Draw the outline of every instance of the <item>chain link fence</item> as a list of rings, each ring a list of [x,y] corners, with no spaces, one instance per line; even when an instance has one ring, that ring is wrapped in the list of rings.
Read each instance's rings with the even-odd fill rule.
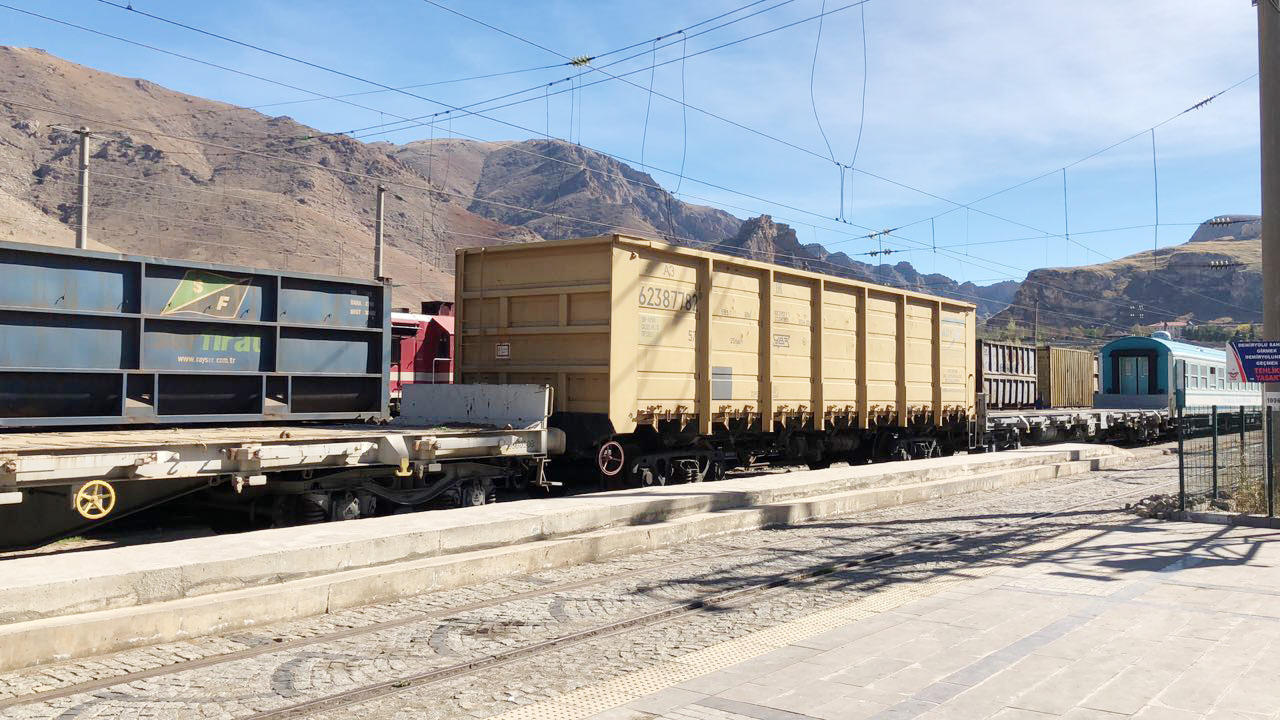
[[[1277,501],[1274,475],[1273,410],[1255,406],[1211,406],[1180,409],[1178,418],[1179,468],[1179,509],[1194,511],[1218,511],[1274,517]]]

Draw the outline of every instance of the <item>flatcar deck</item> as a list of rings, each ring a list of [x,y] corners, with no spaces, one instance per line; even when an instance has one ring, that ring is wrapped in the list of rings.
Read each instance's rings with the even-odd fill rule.
[[[73,483],[96,479],[117,481],[224,476],[252,477],[270,471],[399,464],[403,460],[426,462],[473,458],[544,454],[547,448],[545,428],[516,429],[470,426],[347,425],[292,425],[185,427],[162,429],[92,430],[61,432],[0,433],[0,490]]]
[[[1078,440],[1143,442],[1167,435],[1171,428],[1169,409],[1119,409],[1080,408],[1076,409],[1036,409],[988,411],[985,429],[991,445],[996,449],[1019,447],[1024,439],[1037,443],[1067,440]]]

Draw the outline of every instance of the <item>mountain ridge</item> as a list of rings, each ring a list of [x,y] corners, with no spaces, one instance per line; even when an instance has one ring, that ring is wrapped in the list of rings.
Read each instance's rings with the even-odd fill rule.
[[[1181,244],[1144,251],[1093,265],[1064,268],[1043,268],[1030,272],[1008,307],[988,320],[989,327],[1002,327],[1012,322],[1025,328],[1036,322],[1035,307],[1040,306],[1039,322],[1042,328],[1073,329],[1078,333],[1106,335],[1165,322],[1260,322],[1262,318],[1261,217],[1254,215],[1227,215],[1206,220]]]
[[[0,95],[60,113],[0,104],[0,237],[70,246],[77,217],[74,116],[98,119],[91,143],[90,245],[125,252],[333,274],[371,274],[375,186],[385,182],[386,274],[394,278],[397,307],[452,296],[452,254],[457,247],[622,232],[973,302],[992,324],[1032,322],[1031,311],[1039,302],[1045,327],[1071,327],[1069,317],[1094,318],[1111,327],[1164,317],[1249,317],[1260,275],[1248,266],[1259,257],[1256,216],[1227,216],[1197,229],[1189,243],[1153,253],[1160,271],[1143,276],[1144,253],[1092,267],[1035,269],[1025,282],[959,283],[942,273],[922,273],[907,262],[870,264],[817,244],[800,242],[793,228],[766,215],[743,219],[717,208],[683,202],[642,171],[596,150],[554,139],[479,141],[449,138],[404,143],[363,143],[344,135],[326,133],[291,119],[173,91],[141,78],[126,78],[72,63],[35,49],[0,47]],[[1235,263],[1224,295],[1222,269],[1209,272],[1200,267],[1216,259]],[[1115,305],[1139,307],[1121,317]]]

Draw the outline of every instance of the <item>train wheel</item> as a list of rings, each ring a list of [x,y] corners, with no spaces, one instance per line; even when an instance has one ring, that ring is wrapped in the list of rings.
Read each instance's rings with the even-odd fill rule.
[[[655,463],[652,473],[652,481],[649,485],[662,485],[662,486],[675,484],[676,480],[676,470],[674,465],[666,459],[659,459]]]
[[[458,503],[459,507],[469,507],[482,505],[486,503],[488,494],[487,489],[483,482],[479,481],[463,483],[458,490]]]
[[[659,478],[652,468],[640,466],[638,463],[631,467],[622,483],[622,487],[633,488],[640,488],[649,487],[658,484],[662,484]]]
[[[725,476],[725,466],[723,462],[719,460],[711,460],[706,477],[707,480],[715,480],[713,481],[723,480]]]
[[[597,454],[597,467],[602,476],[610,480],[618,477],[622,472],[627,460],[625,451],[621,443],[614,439],[603,444]]]

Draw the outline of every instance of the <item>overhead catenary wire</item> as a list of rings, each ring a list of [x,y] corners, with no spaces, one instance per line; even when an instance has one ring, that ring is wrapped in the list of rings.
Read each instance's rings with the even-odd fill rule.
[[[293,60],[307,65],[348,77],[354,78],[389,89],[395,89],[378,82],[358,77],[340,70],[325,67],[312,62],[296,58],[224,36],[197,28],[148,13],[142,12],[142,14],[155,19],[199,32],[247,47],[262,51],[275,56]],[[817,157],[822,157],[818,153],[767,133],[760,131],[706,110],[686,103],[688,108],[711,116],[720,120],[762,136],[767,137],[788,146]],[[764,35],[782,29],[838,12],[853,7],[858,6],[870,0],[859,0],[859,2],[850,3],[830,11],[825,11],[818,16],[814,16],[800,20],[735,41],[694,53],[696,55],[711,51],[732,44]],[[880,180],[887,183],[917,192],[925,195],[961,207],[960,203],[930,192],[891,179],[881,175],[857,168],[849,168],[849,169]],[[1053,234],[1025,223],[1020,222],[983,210],[972,208],[976,212],[992,218],[1020,226],[1043,233],[1048,236],[1053,236]],[[569,57],[535,42],[506,31],[498,29],[498,31],[561,57]],[[450,8],[445,8],[450,12],[478,23],[487,27],[494,27],[489,24],[465,14],[459,12]],[[126,8],[110,0],[98,0],[99,2],[135,12],[140,12],[130,7]],[[518,125],[486,116],[482,117],[528,131],[529,129]],[[443,104],[448,107],[452,107],[445,103],[411,93],[406,93],[412,96],[421,98],[437,104]],[[674,98],[661,93],[656,93],[661,97],[677,102]],[[605,74],[614,79],[622,79],[619,77],[606,72]],[[838,218],[841,222],[850,223],[842,218]],[[642,87],[628,81],[624,81],[638,87]],[[1097,252],[1090,248],[1083,246],[1087,250]],[[592,68],[599,73],[599,68]],[[1201,102],[1202,106],[1208,100]],[[691,56],[686,53],[686,57]]]
[[[963,208],[968,209],[973,205],[1012,191],[1050,176],[1064,169],[1070,169],[1134,140],[1187,114],[1203,108],[1216,99],[1258,77],[1257,72],[1243,78],[1151,126],[1089,153],[1065,165],[993,191],[960,206],[932,216],[903,224],[898,227],[905,228],[920,224],[927,220],[939,218]]]
[[[1063,168],[1062,173],[1063,199],[1063,208],[1064,236],[1067,240],[1065,247],[1067,255],[1067,260],[1066,265],[1070,264],[1069,254],[1070,242],[1070,232],[1069,213],[1068,194],[1067,175],[1066,168]],[[1088,258],[1086,254],[1086,262]]]
[[[1153,183],[1153,196],[1154,214],[1152,267],[1153,271],[1157,270],[1157,258],[1156,253],[1159,247],[1159,184],[1155,132],[1155,128],[1150,129],[1151,140]]]
[[[9,10],[125,43],[227,72],[274,85],[314,95],[318,98],[337,102],[371,112],[384,112],[379,109],[353,102],[337,96],[306,89],[295,85],[192,56],[134,40],[121,36],[9,5],[0,2],[0,7]]]
[[[1052,234],[1028,224],[1009,219],[988,211],[972,208],[971,205],[965,205],[933,193],[891,179],[881,175],[857,168],[849,168],[852,170],[887,183],[925,195],[956,206],[970,208],[979,213],[992,218],[1031,229],[1052,236]],[[257,47],[257,46],[232,39],[222,35],[203,30],[175,21],[170,20],[144,12],[142,14],[156,19],[183,27],[245,46],[260,50],[276,56],[297,61],[310,66],[358,79],[389,89],[395,89],[374,81],[360,78],[345,72],[329,68],[307,61],[291,57],[287,55]],[[822,157],[818,153],[767,133],[749,127],[742,124],[719,115],[695,106],[689,105],[689,108],[741,128],[748,131],[771,139],[775,141],[817,157]],[[814,16],[800,20],[747,37],[704,50],[693,54],[696,55],[715,50],[728,45],[737,43],[767,34],[814,19]],[[553,50],[551,50],[539,44],[521,37],[512,33],[500,31],[515,38],[546,50],[561,57],[567,57]],[[823,17],[856,6],[858,6],[870,0],[860,0],[860,2],[850,3],[834,10],[825,12],[820,15]],[[1235,87],[1232,87],[1218,93],[1185,110],[1181,114],[1185,113],[1203,106],[1221,94]],[[490,26],[488,24],[452,9],[445,8],[450,12],[486,26]],[[99,2],[135,12],[140,12],[130,7],[123,6],[110,0],[99,0]],[[448,104],[426,98],[412,93],[407,94],[440,104],[444,104],[449,108]],[[660,93],[658,93],[660,97],[675,101],[675,99]],[[621,79],[620,75],[619,77],[606,72],[605,74],[614,79]],[[488,119],[510,125],[514,125],[513,124],[491,118]],[[1087,251],[1098,252],[1094,249],[1082,245]],[[629,84],[635,85],[637,84],[623,80]],[[599,69],[593,67],[593,70],[599,71]],[[841,218],[839,219],[843,222],[847,222]],[[493,107],[488,110],[492,111]]]
[[[642,72],[650,68],[644,67],[635,69],[618,76],[612,76],[582,85],[574,85],[584,76],[650,53],[645,51],[602,65],[588,65],[591,69],[546,84],[551,86],[566,82],[570,86],[547,94],[542,84],[509,92],[482,100],[456,107],[428,98],[421,98],[448,108],[441,111],[402,119],[398,122],[360,127],[338,132],[322,133],[316,137],[347,135],[355,137],[360,133],[406,122],[414,124],[364,134],[363,138],[420,127],[432,118],[451,113],[461,113],[455,117],[465,117],[474,115],[519,129],[524,129],[519,126],[481,114],[518,105],[537,99],[536,96],[480,110],[474,110],[473,108],[517,96],[540,89],[544,89],[544,95],[556,95],[564,93],[574,93],[578,88],[592,86]],[[687,36],[696,37],[745,20],[791,3],[796,0],[781,0],[771,6]],[[720,49],[781,30],[796,24],[792,23],[786,26],[770,30],[750,37],[732,41],[694,54],[698,55]],[[604,53],[597,56],[585,58],[573,58],[568,64],[578,66],[584,60],[591,61],[605,56],[611,53]],[[676,31],[659,36],[659,40],[675,35],[682,31]],[[659,50],[674,44],[673,42],[657,46]],[[645,41],[628,47],[634,47],[650,43]],[[671,60],[657,64],[662,66],[675,61]],[[166,19],[148,15],[167,23]],[[746,8],[760,3],[751,3]],[[731,13],[722,13],[718,18]],[[114,3],[107,3],[117,7],[121,7]],[[695,23],[694,27],[704,23]]]
[[[440,101],[409,94],[449,108],[436,114],[441,115],[460,111],[459,118],[473,115],[528,132],[528,128],[483,114],[528,102],[536,98],[532,97],[486,108],[481,111],[467,109],[472,106],[486,102],[474,103],[469,106],[457,107]],[[743,130],[813,156],[826,159],[815,151],[692,104],[686,104],[689,109]],[[685,55],[685,59],[702,55],[778,32],[815,20],[820,16],[815,15],[790,22],[740,38],[729,41]],[[644,90],[643,86],[626,79],[626,77],[648,70],[648,66],[617,74],[609,73],[601,67],[590,66],[590,71],[584,71],[582,75],[594,72],[605,74],[606,78],[578,85],[578,89],[616,80]],[[415,125],[380,132],[357,135],[362,129],[346,131],[354,137],[367,138],[387,132],[394,132],[422,125],[421,121]],[[825,12],[822,17],[845,11],[871,0],[858,0]],[[656,91],[656,96],[675,103],[681,102],[672,96]],[[681,59],[674,58],[656,64],[660,67],[676,62]],[[526,91],[517,91],[506,96],[518,94]],[[109,4],[115,4],[107,0],[97,0]],[[570,90],[560,90],[551,94],[556,94]],[[746,18],[739,18],[729,22],[736,22]],[[417,121],[430,116],[424,114]],[[705,30],[693,36],[711,31]],[[756,12],[766,12],[768,9]],[[456,14],[462,14],[452,10]]]
[[[1027,227],[1032,229],[1036,229],[1034,228],[1032,228],[1034,227],[1028,225]],[[687,52],[685,55],[687,56]]]
[[[862,82],[860,100],[860,113],[859,126],[854,149],[851,159],[848,164],[851,168],[856,164],[861,144],[865,125],[866,105],[866,97],[869,71],[868,62],[868,52],[865,13],[865,5],[859,5],[862,57]]]
[[[244,106],[236,106],[225,108],[210,108],[184,113],[178,113],[161,116],[148,116],[125,119],[129,121],[153,119],[168,119],[240,111],[245,109],[258,111],[266,109],[317,102],[330,99],[326,97],[310,97],[292,100],[288,100]],[[401,86],[396,89],[406,90],[483,80],[541,71],[568,66],[573,63],[565,62],[505,71],[480,74]],[[341,99],[380,94],[390,91],[380,89],[334,94],[332,99]]]
[[[650,68],[649,84],[642,133],[641,151],[640,155],[641,165],[641,169],[646,168],[644,164],[649,121],[653,95],[653,90],[656,68],[656,46],[657,42],[655,39],[653,47],[653,61]],[[431,0],[423,0],[427,2],[431,2]]]
[[[1063,288],[1033,281],[1033,279],[1028,278],[1023,281],[1032,284],[1043,284],[1047,287],[1052,287],[1058,291],[1068,293],[1068,295],[1078,295],[1084,297],[1088,297],[1081,293],[1070,291]],[[863,237],[874,237],[879,236],[879,240],[882,244],[885,236],[893,233],[884,233],[882,230],[877,232],[873,232]],[[999,263],[991,262],[1024,274],[1028,274],[1028,270],[1023,268],[1015,268],[1015,266]],[[813,259],[806,256],[789,256],[787,257],[799,261],[808,261]],[[1109,305],[1114,305],[1121,306],[1120,302],[1110,301],[1104,299],[1101,301]],[[976,261],[972,258],[969,258],[970,264],[983,266],[982,261]],[[527,211],[533,211],[540,214],[548,214],[543,211],[526,208],[523,209]],[[1036,240],[1039,236],[1029,238],[1018,238],[1018,240]],[[1016,279],[1016,275],[1006,275],[1007,278]],[[1177,316],[1173,313],[1163,313],[1168,316]],[[950,254],[955,256],[955,258],[960,259],[960,255],[954,254]],[[677,240],[689,240],[689,238],[677,238]],[[602,225],[605,223],[595,223],[594,224]],[[470,195],[466,199],[473,199]],[[1118,228],[1121,229],[1133,229],[1131,228]],[[1196,223],[1184,223],[1187,224],[1198,224]],[[634,228],[631,232],[636,232]],[[916,242],[910,238],[911,242]],[[644,231],[640,231],[642,235]]]
[[[625,177],[620,173],[607,173],[607,171],[603,171],[607,174],[615,177],[622,180],[630,182],[637,182],[634,179]],[[54,22],[58,22],[64,24],[68,24],[72,26],[77,28],[86,30],[90,32],[97,32],[89,28],[84,28],[80,26],[63,22],[55,19],[50,18],[46,18]],[[570,107],[570,132],[569,134],[572,138],[573,116],[573,107],[574,103],[571,102]],[[550,156],[540,155],[542,157],[552,160],[556,162],[568,162],[559,158],[555,158]],[[197,58],[193,58],[188,56],[179,56],[196,62],[204,62]],[[721,186],[716,185],[715,187],[718,189],[723,189],[734,193],[734,191],[728,188]],[[125,42],[133,42],[125,38],[121,38],[118,36],[109,36],[121,40]],[[167,52],[165,50],[144,45],[144,47],[148,47],[159,52]],[[592,168],[585,168],[595,172],[603,172]],[[655,185],[649,184],[650,187],[661,189],[659,186]],[[737,209],[741,209],[748,212],[751,212],[751,210],[744,208],[737,208],[734,206]],[[628,162],[635,162],[633,161],[627,160],[624,158],[616,158]],[[683,170],[678,175],[683,179],[684,177]],[[434,115],[432,121],[430,124],[433,129],[434,127]],[[269,82],[274,82],[267,78],[259,78]],[[811,213],[818,217],[823,217],[822,215],[815,213]],[[529,152],[522,149],[518,149],[518,151],[523,152]],[[228,69],[229,71],[234,72],[239,72],[233,69]],[[697,198],[697,196],[691,196],[697,199],[701,199],[705,200],[705,198]],[[474,136],[469,136],[463,135],[475,139],[480,139],[478,138],[474,138]],[[675,174],[668,171],[662,171],[671,174]],[[307,92],[311,92],[313,91],[302,90]],[[686,151],[687,149],[687,141],[686,143]],[[770,202],[765,200],[761,201]],[[38,16],[43,18],[44,16]],[[314,94],[322,95],[318,93]],[[572,93],[571,95],[571,101],[572,99]],[[547,134],[549,135],[549,131]]]
[[[469,199],[512,209],[534,212],[544,216],[570,220],[603,227],[634,232],[643,235],[645,231],[633,228],[619,227],[609,223],[578,218],[560,213],[548,212],[483,198],[444,191],[391,179],[329,167],[285,156],[278,156],[263,152],[230,146],[194,138],[138,128],[127,127],[126,129],[157,136],[185,140],[208,146],[216,147],[235,153],[274,159],[328,171],[335,174],[343,174],[436,192],[465,199]],[[55,109],[36,106],[14,100],[0,98],[0,102],[32,109],[118,127],[123,127],[120,123]],[[985,261],[996,265],[1000,265],[1025,274],[1027,270],[995,261]],[[886,235],[892,235],[891,231],[873,231],[872,237],[879,233],[881,242]],[[970,262],[976,265],[984,265],[969,258]],[[912,238],[902,238],[914,243],[919,243]],[[1040,284],[1027,278],[1024,282]],[[800,258],[809,262],[813,258]],[[686,241],[691,238],[675,238]],[[1056,290],[1065,291],[1061,287]]]
[[[819,54],[825,17],[821,17],[825,13],[826,5],[826,0],[821,0],[820,9],[809,82],[809,92],[812,111],[816,125],[827,149],[831,162],[838,164],[828,138],[822,125],[820,115],[816,106],[815,85],[816,65]]]
[[[687,158],[688,146],[688,135],[687,108],[681,106],[681,157],[679,173],[675,188],[665,195],[667,212],[668,230],[670,235],[675,235],[672,204],[673,198],[679,195],[682,189]],[[681,100],[684,101],[686,94],[686,64],[683,60],[680,67]],[[687,54],[687,49],[682,46],[682,55]]]
[[[619,227],[614,224],[575,217],[561,213],[548,212],[474,196],[469,196],[388,178],[383,178],[366,173],[329,167],[285,156],[277,156],[261,152],[163,132],[136,128],[127,128],[135,131],[162,137],[185,140],[238,153],[283,161],[327,171],[331,173],[431,191],[508,208],[533,212],[549,217],[555,217],[618,230],[644,233],[633,228]],[[120,124],[67,111],[37,106],[7,98],[0,97],[0,102],[11,105],[91,121],[100,124],[120,126]],[[803,258],[807,262],[818,262],[833,267],[843,274],[850,269],[810,258]],[[677,238],[687,241],[691,238]],[[780,252],[772,255],[781,256]]]

